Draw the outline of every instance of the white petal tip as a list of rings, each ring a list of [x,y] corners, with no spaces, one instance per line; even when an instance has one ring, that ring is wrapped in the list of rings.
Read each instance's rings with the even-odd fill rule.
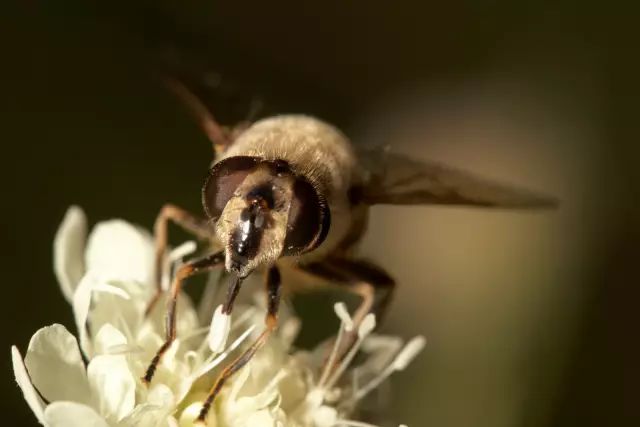
[[[126,300],[130,300],[130,295],[124,290],[118,287],[108,283],[98,283],[91,289],[94,291],[107,293],[118,296]]]
[[[396,357],[393,363],[394,370],[404,370],[411,362],[422,350],[426,344],[426,339],[422,336],[417,336],[410,340],[400,352]]]
[[[53,246],[53,257],[54,271],[66,300],[71,301],[73,296],[74,291],[84,272],[84,263],[83,256],[87,231],[87,219],[85,214],[81,208],[77,206],[70,206],[66,212],[62,221],[55,234]]]
[[[171,262],[175,262],[193,253],[197,249],[197,245],[195,241],[187,241],[172,250],[169,256]]]
[[[353,322],[347,310],[345,303],[341,302],[337,302],[339,303],[334,304],[334,310],[336,314],[340,319],[343,322],[345,330],[348,332],[352,331],[354,327]]]
[[[23,358],[18,349],[16,345],[11,346],[11,351],[12,361],[14,373],[19,384],[21,379],[26,378],[28,379],[28,375],[24,366]]]
[[[365,337],[372,332],[376,325],[375,314],[370,313],[365,316],[358,329],[358,335],[361,339]]]
[[[39,422],[44,425],[44,411],[45,405],[32,383],[22,357],[17,347],[15,345],[11,347],[13,369],[16,382],[20,388],[27,403],[34,413]]]
[[[231,316],[222,311],[223,307],[220,304],[214,313],[208,337],[209,348],[215,353],[219,353],[224,350],[229,333],[231,324]]]
[[[14,360],[15,361],[17,359],[22,360],[22,358],[17,346],[13,345],[11,347],[12,356],[12,360]]]
[[[64,217],[63,222],[69,221],[73,221],[74,222],[79,220],[82,221],[86,220],[86,216],[83,210],[80,206],[76,205],[72,205],[70,206],[69,206],[66,212]]]

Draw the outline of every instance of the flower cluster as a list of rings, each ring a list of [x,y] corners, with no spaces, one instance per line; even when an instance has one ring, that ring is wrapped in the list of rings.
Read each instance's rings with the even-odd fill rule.
[[[81,209],[72,206],[66,214],[54,241],[54,266],[63,294],[72,305],[78,338],[74,337],[63,325],[55,324],[38,330],[32,337],[24,358],[16,347],[12,347],[13,368],[16,380],[28,404],[41,424],[52,427],[120,427],[193,426],[209,388],[229,355],[244,348],[260,331],[265,308],[259,303],[238,305],[234,313],[227,347],[221,352],[213,351],[207,341],[208,326],[202,326],[196,309],[187,295],[181,295],[178,308],[177,339],[163,359],[150,387],[140,381],[149,362],[164,340],[163,303],[146,315],[147,304],[154,292],[153,280],[154,248],[149,232],[120,220],[98,223],[87,238],[87,220]],[[207,419],[208,427],[303,427],[370,426],[366,423],[347,419],[356,412],[358,402],[392,373],[404,369],[424,345],[424,339],[418,336],[405,345],[397,338],[371,334],[376,321],[371,314],[358,326],[356,343],[339,362],[335,350],[355,327],[343,303],[334,307],[342,323],[331,352],[324,348],[311,351],[296,350],[292,347],[301,322],[284,306],[280,328],[264,348],[228,382],[215,402]],[[166,260],[164,283],[170,279],[170,271],[195,249],[195,243],[188,242],[171,251]],[[365,354],[364,362],[354,368],[350,367],[357,352]]]

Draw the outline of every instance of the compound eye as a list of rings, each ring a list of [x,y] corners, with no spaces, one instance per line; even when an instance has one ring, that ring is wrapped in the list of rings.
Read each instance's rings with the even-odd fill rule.
[[[330,225],[330,210],[324,198],[320,196],[312,185],[306,180],[299,178],[295,182],[293,188],[293,194],[288,219],[286,235],[284,244],[283,255],[299,255],[316,248],[323,242],[327,235]]]
[[[218,219],[227,203],[238,187],[244,180],[255,168],[259,162],[259,158],[248,156],[234,156],[222,160],[214,165],[210,170],[202,190],[202,201],[204,209],[208,217],[214,220]]]

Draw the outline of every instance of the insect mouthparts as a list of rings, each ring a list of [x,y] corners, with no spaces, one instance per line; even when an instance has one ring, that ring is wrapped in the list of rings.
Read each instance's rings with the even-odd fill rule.
[[[264,231],[266,222],[265,201],[259,197],[251,200],[249,205],[242,210],[238,223],[231,235],[229,240],[230,258],[230,266],[232,270],[239,272],[258,254]]]

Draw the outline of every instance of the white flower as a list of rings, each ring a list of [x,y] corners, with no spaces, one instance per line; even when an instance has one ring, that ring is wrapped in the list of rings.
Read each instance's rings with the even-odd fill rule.
[[[28,404],[41,424],[52,427],[96,426],[143,427],[192,427],[210,387],[228,355],[251,342],[257,335],[263,322],[264,305],[259,303],[237,305],[229,329],[229,344],[221,354],[212,352],[206,338],[209,327],[199,324],[197,313],[187,295],[181,295],[178,308],[177,339],[159,365],[150,387],[145,386],[141,379],[150,361],[164,340],[163,303],[145,317],[145,310],[153,292],[153,242],[149,233],[120,220],[99,223],[87,238],[86,218],[81,209],[72,206],[67,213],[54,241],[54,266],[63,294],[72,304],[79,339],[58,323],[41,329],[34,334],[23,359],[17,347],[11,347],[14,374]],[[301,322],[285,307],[281,309],[279,330],[245,367],[229,380],[216,400],[207,419],[207,425],[221,427],[294,427],[370,426],[365,423],[346,419],[356,410],[359,401],[394,371],[403,370],[424,345],[424,338],[415,338],[402,348],[400,339],[370,334],[376,321],[371,314],[359,326],[356,343],[342,361],[336,361],[336,349],[347,332],[354,327],[345,306],[337,303],[336,312],[342,322],[332,352],[323,347],[310,352],[291,348]],[[175,270],[175,264],[195,250],[195,244],[189,242],[171,251],[164,271]],[[358,350],[366,354],[366,361],[355,368],[348,367]],[[331,372],[322,366],[336,366]]]

